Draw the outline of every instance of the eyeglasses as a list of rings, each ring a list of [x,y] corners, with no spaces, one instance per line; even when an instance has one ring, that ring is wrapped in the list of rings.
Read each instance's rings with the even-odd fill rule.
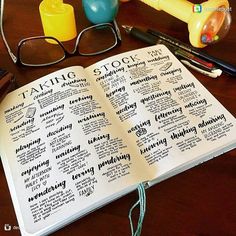
[[[74,49],[70,52],[66,50],[64,46],[60,41],[53,37],[47,36],[43,36],[29,37],[22,40],[18,43],[17,53],[16,57],[11,50],[7,42],[3,29],[3,22],[4,0],[1,0],[1,15],[0,24],[1,32],[4,43],[13,62],[19,65],[30,66],[36,67],[39,66],[45,66],[55,64],[65,59],[76,55],[85,56],[91,56],[100,54],[108,51],[112,49],[121,43],[121,38],[119,29],[115,20],[111,23],[105,23],[89,26],[91,27],[86,28],[79,33],[77,37]]]

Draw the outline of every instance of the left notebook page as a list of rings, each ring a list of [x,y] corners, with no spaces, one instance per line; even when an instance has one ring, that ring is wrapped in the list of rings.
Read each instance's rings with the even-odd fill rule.
[[[95,209],[135,189],[139,183],[145,181],[148,177],[143,176],[145,165],[138,162],[136,153],[126,145],[122,131],[118,125],[113,123],[112,117],[105,108],[90,80],[86,76],[82,67],[69,67],[46,76],[18,89],[7,96],[0,105],[0,127],[1,131],[0,144],[0,153],[18,221],[22,235],[39,235],[51,232]]]

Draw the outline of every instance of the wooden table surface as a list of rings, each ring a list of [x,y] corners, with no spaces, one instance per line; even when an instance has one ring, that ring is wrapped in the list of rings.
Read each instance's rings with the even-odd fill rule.
[[[236,235],[236,150],[234,150],[162,182],[154,186],[146,191],[147,203],[147,208],[142,231],[142,236],[191,235],[213,236]],[[19,87],[49,73],[68,66],[77,65],[88,66],[102,59],[119,53],[147,46],[146,44],[127,35],[121,27],[122,24],[132,25],[142,28],[153,28],[168,34],[188,43],[188,32],[186,24],[162,11],[157,11],[136,0],[131,0],[130,2],[120,4],[117,20],[122,36],[122,45],[109,52],[98,56],[90,57],[73,57],[53,66],[38,68],[21,67],[14,65],[9,56],[1,38],[0,39],[0,67],[8,70],[15,74]],[[99,235],[108,236],[131,235],[128,214],[130,208],[137,199],[137,193],[134,192],[88,215],[61,229],[53,234],[58,236],[63,235],[95,236]],[[38,10],[39,0],[6,0],[5,7],[4,26],[6,37],[13,51],[16,51],[18,41],[25,37],[43,34]],[[191,70],[197,78],[232,114],[236,117],[236,79],[224,74],[217,79],[210,78]],[[16,218],[2,166],[0,163],[0,236],[20,235]],[[232,24],[228,35],[219,43],[202,49],[203,51],[236,65],[236,1],[230,0],[232,19]],[[78,32],[89,25],[81,6],[81,0],[65,1],[71,3],[75,8]],[[4,231],[4,224],[12,225],[12,231]],[[134,212],[137,217],[138,212]]]

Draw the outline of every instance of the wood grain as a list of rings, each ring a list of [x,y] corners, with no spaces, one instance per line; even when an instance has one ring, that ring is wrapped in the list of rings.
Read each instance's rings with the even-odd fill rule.
[[[147,209],[142,232],[142,236],[202,235],[206,236],[227,235],[236,235],[236,149],[203,164],[160,183],[147,190]],[[127,35],[120,26],[124,24],[131,25],[144,29],[149,28],[156,29],[188,43],[188,34],[187,25],[164,12],[155,10],[136,0],[132,0],[128,2],[120,4],[117,20],[122,34],[122,45],[109,52],[98,56],[90,57],[75,56],[53,66],[39,68],[19,67],[13,64],[0,37],[0,67],[14,73],[19,87],[49,73],[68,66],[77,65],[88,66],[102,59],[119,53],[147,46],[142,42]],[[110,236],[131,235],[128,217],[128,212],[130,208],[137,199],[137,193],[134,192],[97,210],[54,233],[53,235],[62,236],[66,235],[95,236],[99,235]],[[5,5],[6,9],[4,17],[4,30],[9,44],[16,53],[17,43],[25,37],[40,35],[43,33],[38,10],[39,0],[6,0]],[[231,77],[224,74],[217,79],[211,79],[191,70],[197,78],[232,114],[236,117],[236,78]],[[4,225],[9,224],[17,228],[18,224],[15,215],[2,165],[0,165],[0,235],[5,236],[21,235],[18,229],[13,229],[9,232],[4,231]],[[207,53],[236,65],[236,1],[230,0],[233,16],[230,31],[224,40],[216,44],[203,49]],[[89,25],[81,6],[81,0],[65,1],[73,4],[76,14],[78,32]],[[138,212],[134,213],[138,216]]]

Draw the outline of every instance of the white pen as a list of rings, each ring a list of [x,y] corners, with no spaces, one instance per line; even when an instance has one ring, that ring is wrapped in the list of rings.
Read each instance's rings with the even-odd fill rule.
[[[222,74],[222,71],[219,69],[212,70],[211,72],[204,70],[201,69],[195,66],[188,61],[186,60],[180,60],[183,64],[201,73],[213,78],[216,78]]]

